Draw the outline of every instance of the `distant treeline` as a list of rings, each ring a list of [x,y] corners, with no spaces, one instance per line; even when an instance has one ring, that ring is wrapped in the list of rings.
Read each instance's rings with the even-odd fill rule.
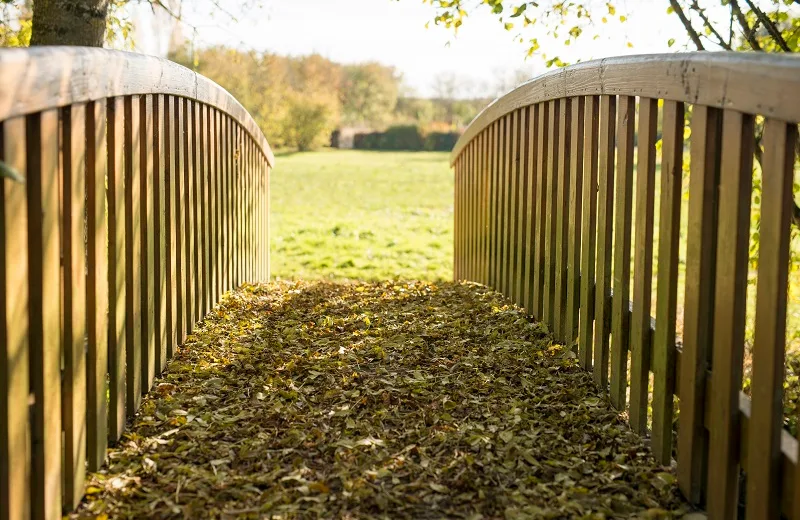
[[[353,145],[354,149],[371,150],[397,150],[420,151],[451,151],[460,136],[460,132],[442,132],[434,131],[426,132],[420,127],[416,125],[393,126],[382,132],[361,133],[355,135]]]
[[[345,65],[333,62],[319,55],[292,57],[220,47],[212,47],[191,51],[186,47],[172,54],[170,58],[210,78],[228,90],[252,114],[273,146],[279,148],[311,149],[329,144],[334,130],[341,127],[360,127],[374,129],[375,133],[391,137],[363,137],[372,149],[375,142],[394,144],[396,140],[393,135],[410,131],[391,130],[393,126],[415,127],[419,145],[416,149],[444,149],[448,134],[464,127],[486,104],[488,100],[431,99],[402,95],[402,78],[394,68],[376,63]]]

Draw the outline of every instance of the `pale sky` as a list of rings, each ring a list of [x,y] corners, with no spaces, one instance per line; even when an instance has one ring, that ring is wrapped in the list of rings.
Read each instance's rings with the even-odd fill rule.
[[[424,27],[433,17],[435,9],[419,0],[262,0],[263,7],[249,9],[235,22],[228,16],[213,8],[209,0],[183,0],[183,15],[188,25],[197,26],[196,45],[223,44],[240,48],[289,55],[317,53],[337,62],[348,63],[375,61],[394,66],[402,73],[406,85],[421,95],[433,95],[432,83],[437,74],[456,74],[466,85],[461,95],[493,95],[502,78],[509,82],[521,69],[528,78],[545,71],[543,60],[537,56],[525,59],[528,46],[515,40],[514,36],[539,37],[543,52],[571,62],[616,55],[675,51],[685,48],[681,45],[686,39],[676,15],[666,16],[669,0],[622,0],[616,3],[618,16],[626,12],[629,21],[599,26],[606,31],[598,41],[587,37],[568,47],[545,37],[545,31],[534,26],[507,32],[485,6],[475,9],[456,34],[442,27]],[[155,54],[163,53],[165,41],[149,31],[147,39],[136,35],[137,50]],[[145,27],[149,12],[137,12],[137,25]],[[236,0],[221,0],[239,16]],[[671,37],[680,42],[670,49],[666,42]],[[605,1],[598,1],[600,13],[605,10]],[[628,40],[634,44],[633,49],[627,46]]]

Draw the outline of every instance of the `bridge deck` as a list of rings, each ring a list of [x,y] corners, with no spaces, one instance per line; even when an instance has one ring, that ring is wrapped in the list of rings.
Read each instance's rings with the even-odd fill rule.
[[[194,332],[147,397],[132,427],[109,458],[109,467],[89,479],[88,497],[76,516],[105,513],[112,517],[405,517],[521,518],[576,517],[600,512],[610,517],[662,517],[685,512],[670,470],[656,466],[642,440],[635,436],[594,387],[590,374],[579,369],[569,351],[551,341],[546,331],[486,288],[469,284],[402,283],[344,284],[317,282],[249,286],[226,297]]]

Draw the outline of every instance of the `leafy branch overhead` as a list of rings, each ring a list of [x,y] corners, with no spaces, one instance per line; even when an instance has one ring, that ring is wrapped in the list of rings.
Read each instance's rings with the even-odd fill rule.
[[[513,32],[518,40],[528,46],[528,56],[537,55],[544,59],[547,66],[563,66],[568,64],[550,51],[554,47],[568,46],[582,38],[597,39],[613,29],[613,24],[626,24],[630,13],[613,2],[595,2],[591,0],[584,2],[492,0],[422,0],[434,7],[436,11],[433,23],[456,31],[464,24],[471,13],[481,9],[490,11],[507,30]],[[771,52],[797,52],[800,48],[800,0],[651,0],[663,3],[663,16],[678,16],[686,34],[686,42],[698,50],[751,50]],[[555,45],[546,47],[543,37],[551,39]],[[677,43],[674,37],[666,42],[671,47]],[[632,48],[636,42],[628,41],[627,45]],[[648,20],[653,24],[659,24],[660,20]]]

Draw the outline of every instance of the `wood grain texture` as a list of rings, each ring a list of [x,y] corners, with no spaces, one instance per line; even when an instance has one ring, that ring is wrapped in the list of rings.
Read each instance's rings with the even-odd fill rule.
[[[87,190],[87,284],[86,288],[87,318],[87,470],[96,472],[105,461],[107,443],[109,412],[107,393],[109,312],[108,273],[107,247],[114,245],[109,242],[109,226],[107,212],[106,176],[109,175],[108,184],[112,182],[108,166],[107,137],[107,116],[106,99],[88,103],[86,120],[87,154],[86,186]]]
[[[653,382],[652,451],[657,461],[663,465],[669,464],[672,458],[673,418],[673,395],[675,391],[676,363],[675,335],[678,277],[683,154],[684,104],[666,100],[663,107],[661,177],[656,314],[656,325],[652,357]]]
[[[580,305],[578,341],[579,345],[579,359],[582,367],[586,370],[591,370],[592,365],[594,316],[595,258],[597,238],[597,202],[598,180],[598,156],[599,96],[591,96],[586,99],[584,130],[585,128],[583,167],[582,203],[583,207],[581,232],[582,240],[580,274]]]
[[[758,275],[752,369],[752,425],[748,442],[749,460],[745,470],[748,474],[747,489],[747,519],[775,518],[779,515],[781,442],[783,419],[783,407],[782,402],[786,340],[787,287],[790,246],[790,226],[792,211],[792,191],[795,147],[797,142],[797,124],[788,125],[777,119],[767,119],[764,124],[763,147],[763,170]]]
[[[502,151],[502,163],[501,170],[502,174],[501,185],[502,201],[501,199],[502,223],[500,236],[501,246],[501,253],[499,266],[499,291],[508,297],[510,285],[510,255],[509,250],[511,246],[510,238],[511,218],[511,196],[513,172],[513,156],[515,152],[514,131],[516,124],[516,113],[512,112],[504,120],[504,127]]]
[[[555,266],[556,249],[555,238],[557,222],[555,214],[557,204],[556,200],[557,194],[557,174],[559,161],[558,150],[559,142],[560,104],[556,101],[549,101],[548,125],[547,130],[551,137],[544,173],[547,185],[545,203],[544,234],[543,297],[543,308],[542,319],[552,331],[554,326]]]
[[[719,126],[721,119],[719,110],[695,105],[692,116],[687,248],[686,261],[683,345],[679,392],[681,411],[681,424],[678,434],[678,480],[681,491],[691,502],[698,503],[701,497],[703,477],[707,467],[708,439],[704,428],[706,375],[711,350],[714,300],[714,270],[716,251],[716,210],[720,131]]]
[[[176,235],[175,253],[176,279],[176,320],[177,324],[176,335],[176,346],[184,343],[188,328],[187,297],[187,247],[186,216],[188,212],[186,206],[186,163],[185,102],[179,98],[174,98],[175,129],[174,127],[176,157],[175,164],[175,170],[172,177],[175,183],[174,198],[176,204],[173,205]]]
[[[529,176],[527,175],[528,157],[530,153],[529,142],[529,121],[530,108],[525,108],[519,111],[519,122],[518,151],[516,163],[518,183],[516,193],[517,203],[515,237],[516,250],[514,275],[515,287],[514,293],[516,303],[524,308],[527,301],[525,284],[527,271],[525,262],[527,246],[527,231],[530,199],[528,198],[529,186]]]
[[[0,90],[0,120],[62,106],[114,97],[153,94],[166,94],[193,99],[221,110],[233,118],[254,138],[273,167],[275,159],[266,139],[255,121],[235,98],[214,82],[182,66],[168,60],[136,53],[76,47],[37,47],[26,49],[4,49],[0,56],[0,72],[6,80]]]
[[[26,152],[28,159],[28,175],[26,179],[28,202],[29,299],[30,384],[36,405],[32,409],[31,446],[32,451],[31,492],[31,516],[35,519],[60,520],[62,500],[61,339],[60,251],[59,228],[59,110],[50,110],[27,118]]]
[[[548,161],[549,143],[550,134],[548,125],[550,105],[546,103],[539,103],[537,111],[537,119],[538,123],[536,149],[536,167],[534,175],[536,180],[536,200],[534,218],[534,260],[533,264],[534,278],[532,293],[532,315],[542,321],[544,314],[544,253],[547,192],[548,188],[547,177],[545,173]]]
[[[204,166],[202,158],[203,150],[202,135],[201,104],[193,100],[191,104],[191,124],[189,128],[191,143],[191,155],[192,165],[190,181],[191,201],[190,207],[192,235],[191,239],[192,249],[192,274],[191,278],[193,295],[192,304],[192,323],[193,327],[204,317],[204,262],[203,239],[204,235],[203,228],[204,224],[203,217],[205,203],[203,199],[203,178]]]
[[[28,519],[30,514],[31,470],[30,424],[28,419],[30,338],[29,321],[30,303],[28,282],[29,272],[28,214],[26,184],[6,178],[0,180],[0,227],[2,234],[0,241],[0,520]],[[2,122],[0,129],[0,159],[27,179],[29,174],[26,153],[26,121],[23,116]]]
[[[571,144],[571,125],[573,105],[573,98],[562,98],[559,102],[558,137],[558,147],[556,151],[558,160],[558,167],[556,171],[556,199],[554,204],[555,214],[554,259],[553,304],[553,329],[557,338],[562,341],[566,340],[565,320],[567,309],[566,297],[567,293],[567,274],[569,219],[569,199],[571,160],[570,154]]]
[[[617,165],[614,206],[614,245],[611,358],[611,380],[610,397],[612,405],[619,410],[625,410],[628,381],[629,313],[631,246],[631,228],[633,188],[633,164],[635,117],[635,98],[628,96],[619,96],[617,132]]]
[[[64,507],[71,510],[79,504],[84,492],[86,453],[86,332],[86,257],[84,227],[86,180],[86,104],[77,104],[61,110],[62,166],[61,170],[62,190],[61,254],[62,258],[63,323],[62,418],[64,434],[64,488],[63,493]]]
[[[585,116],[585,97],[573,98],[569,132],[570,138],[569,155],[570,159],[568,199],[566,269],[566,291],[563,334],[564,341],[569,345],[573,344],[577,336],[580,299],[580,282],[581,276],[580,269],[582,241],[581,236],[581,224],[583,205],[583,188],[585,136],[584,132]]]
[[[525,220],[526,226],[524,232],[525,249],[523,260],[524,279],[523,283],[524,297],[523,302],[526,312],[530,315],[534,315],[534,301],[533,290],[535,263],[535,248],[537,195],[536,170],[536,147],[538,132],[538,118],[539,104],[528,108],[526,142],[527,149],[524,170],[526,186],[525,197],[526,203]]]
[[[142,395],[146,394],[152,386],[155,377],[156,339],[155,300],[155,217],[153,196],[156,192],[154,182],[154,113],[153,96],[139,96],[139,147],[140,163],[139,185],[141,189],[139,195],[139,221],[141,241],[139,274],[140,280],[141,312],[141,389]]]
[[[185,319],[184,334],[190,334],[193,329],[196,317],[195,308],[194,276],[196,276],[196,269],[193,261],[195,244],[193,228],[195,224],[193,206],[196,200],[194,196],[194,161],[192,129],[194,120],[192,103],[186,99],[182,101],[183,151],[183,175],[181,208],[183,208],[183,224],[181,230],[184,253],[182,270],[184,286],[183,299],[183,311]]]
[[[509,153],[507,161],[507,185],[508,189],[506,198],[507,204],[506,211],[507,223],[505,237],[504,280],[504,293],[512,302],[516,303],[515,285],[516,267],[515,263],[516,255],[516,229],[518,222],[517,210],[518,204],[518,183],[519,127],[520,111],[514,111],[510,120],[508,144]]]
[[[108,272],[109,316],[108,343],[109,399],[108,439],[113,443],[120,439],[125,426],[126,416],[125,408],[126,404],[127,314],[127,262],[125,216],[126,199],[125,195],[126,157],[124,142],[125,128],[124,110],[125,98],[119,97],[108,101],[107,109],[108,189]]]
[[[155,376],[159,376],[166,366],[167,358],[167,299],[169,298],[166,272],[168,268],[167,246],[168,234],[166,228],[167,224],[165,175],[166,169],[166,148],[168,144],[165,138],[165,96],[158,95],[153,97],[154,109],[154,123],[153,144],[154,148],[153,181],[154,190],[153,197],[154,229],[154,255],[155,271],[154,278],[155,292],[154,296],[155,336],[155,348],[154,371]]]
[[[649,387],[650,350],[651,305],[654,221],[654,207],[656,172],[656,152],[658,105],[657,100],[642,98],[639,104],[639,118],[637,150],[638,154],[635,193],[636,199],[635,220],[633,290],[631,324],[631,357],[629,423],[634,431],[643,435],[647,430],[647,415]]]
[[[142,270],[146,268],[146,263],[142,266],[142,243],[143,231],[141,189],[142,178],[140,149],[142,123],[139,96],[125,97],[125,131],[124,135],[125,171],[124,193],[125,197],[125,244],[126,262],[126,344],[126,410],[128,417],[133,417],[141,402],[142,391],[142,349],[146,342],[142,335]]]
[[[745,333],[747,276],[749,267],[750,211],[753,172],[754,126],[753,118],[727,109],[723,116],[717,240],[716,279],[711,381],[714,392],[710,395],[709,456],[709,473],[715,477],[708,480],[707,509],[711,516],[721,518],[733,518],[737,516],[739,477],[739,393],[742,387],[742,379]]]
[[[498,212],[498,161],[499,139],[499,122],[490,126],[491,131],[488,162],[489,162],[489,228],[488,267],[487,265],[488,272],[487,283],[491,288],[496,288],[497,278],[496,274],[497,256],[497,245],[498,241],[497,234]]]
[[[466,144],[484,128],[504,115],[519,108],[550,100],[583,95],[635,96],[684,102],[716,108],[734,109],[744,113],[759,114],[790,122],[800,121],[800,100],[793,94],[800,90],[800,61],[793,56],[774,54],[768,55],[731,52],[694,52],[618,57],[589,61],[546,73],[525,83],[492,103],[473,120],[452,151],[451,162],[459,155]]]
[[[604,391],[608,385],[609,357],[610,309],[612,249],[614,179],[616,118],[616,96],[601,96],[599,106],[598,202],[597,231],[596,276],[595,303],[595,333],[593,345],[593,372],[595,383]]]
[[[164,212],[166,220],[164,232],[166,233],[165,241],[166,271],[166,285],[168,292],[166,300],[166,313],[167,333],[166,360],[171,359],[178,344],[178,286],[177,269],[179,250],[176,240],[177,228],[177,216],[175,212],[177,200],[176,194],[177,184],[176,174],[179,170],[178,158],[177,121],[175,107],[175,98],[171,96],[165,96],[164,115],[164,124],[162,128],[165,164],[164,172],[165,200]]]

